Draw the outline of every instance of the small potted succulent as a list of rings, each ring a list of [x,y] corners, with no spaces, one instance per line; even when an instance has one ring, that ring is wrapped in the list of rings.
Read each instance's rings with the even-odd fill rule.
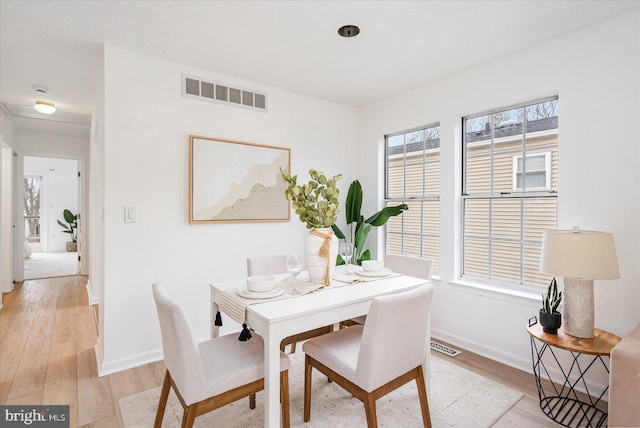
[[[542,296],[543,308],[539,311],[540,321],[544,332],[552,334],[557,334],[557,331],[560,327],[562,322],[561,313],[557,311],[557,310],[562,298],[562,291],[559,291],[556,279],[554,277],[551,282],[546,291]]]
[[[305,257],[310,281],[314,283],[328,285],[333,272],[338,248],[338,240],[331,228],[337,219],[339,202],[339,190],[336,182],[342,178],[342,174],[338,174],[328,178],[323,172],[312,169],[308,170],[311,180],[306,184],[297,185],[297,175],[292,176],[288,174],[281,168],[279,173],[288,186],[284,193],[301,221],[311,230],[305,241]]]

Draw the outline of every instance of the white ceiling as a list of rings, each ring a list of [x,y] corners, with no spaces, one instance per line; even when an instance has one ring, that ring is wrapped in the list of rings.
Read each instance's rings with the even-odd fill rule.
[[[0,4],[0,102],[15,107],[30,106],[36,98],[54,100],[60,112],[87,115],[91,113],[103,43],[219,73],[230,75],[348,105],[359,106],[502,55],[567,33],[640,7],[640,0],[622,1],[575,0],[563,1],[207,1],[18,1],[2,0]],[[339,37],[336,30],[344,24],[357,24],[361,29],[360,35],[349,40]],[[51,92],[45,98],[32,90],[34,84],[48,86]],[[26,118],[17,125],[23,129],[32,122],[45,122]]]

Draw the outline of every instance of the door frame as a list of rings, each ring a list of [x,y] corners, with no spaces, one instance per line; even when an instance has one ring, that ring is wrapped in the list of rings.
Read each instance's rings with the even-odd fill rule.
[[[82,230],[78,229],[78,256],[80,257],[79,270],[79,275],[88,275],[87,239],[88,235],[84,219],[88,218],[88,207],[87,194],[88,178],[85,172],[86,168],[86,157],[78,155],[70,155],[50,153],[30,152],[24,152],[18,154],[14,177],[16,182],[15,195],[15,207],[14,214],[15,218],[21,218],[23,215],[23,209],[24,179],[24,157],[34,157],[76,160],[80,176],[78,182],[78,206],[82,221]],[[18,282],[24,281],[24,258],[22,255],[24,251],[24,239],[20,239],[24,234],[24,221],[18,221],[15,226],[14,253],[15,266],[14,269],[14,276]]]
[[[11,147],[6,145],[0,141],[0,162],[4,165],[0,170],[0,238],[0,280],[0,291],[4,293],[13,291],[15,275],[15,253],[12,249],[11,244],[14,240],[15,233],[14,222],[15,215],[14,204],[16,158],[15,153]],[[2,298],[0,293],[0,309],[2,306]]]

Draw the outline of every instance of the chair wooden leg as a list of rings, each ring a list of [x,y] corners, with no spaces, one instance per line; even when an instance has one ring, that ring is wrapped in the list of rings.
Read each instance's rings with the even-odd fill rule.
[[[311,390],[311,382],[312,380],[311,376],[312,372],[312,367],[310,363],[310,357],[307,355],[305,355],[305,364],[304,387],[304,422],[310,422],[310,412]]]
[[[281,372],[280,377],[281,404],[282,420],[282,428],[290,428],[290,417],[289,394],[289,389],[288,370]]]
[[[181,427],[184,428],[190,428],[193,426],[197,413],[197,409],[198,405],[197,403],[187,406],[187,407],[184,411],[182,423]]]
[[[365,408],[367,423],[367,428],[377,428],[376,401],[373,394],[368,394],[366,398],[363,403]]]
[[[431,428],[430,412],[429,410],[428,399],[424,377],[424,374],[422,366],[418,366],[418,375],[416,379],[417,388],[422,412],[423,424],[425,428]]]
[[[170,374],[167,369],[165,376],[162,388],[155,420],[154,428],[160,428],[162,424],[163,417],[165,410],[170,390],[171,384]]]
[[[249,405],[250,409],[255,409],[256,407],[256,394],[251,394],[249,397]]]

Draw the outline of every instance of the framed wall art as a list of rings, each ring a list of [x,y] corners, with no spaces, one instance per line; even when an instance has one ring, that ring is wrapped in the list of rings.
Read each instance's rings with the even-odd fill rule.
[[[289,202],[283,194],[287,184],[280,178],[280,166],[289,174],[290,168],[290,149],[281,147],[190,135],[190,197],[189,201],[190,223],[288,221],[290,216]]]

